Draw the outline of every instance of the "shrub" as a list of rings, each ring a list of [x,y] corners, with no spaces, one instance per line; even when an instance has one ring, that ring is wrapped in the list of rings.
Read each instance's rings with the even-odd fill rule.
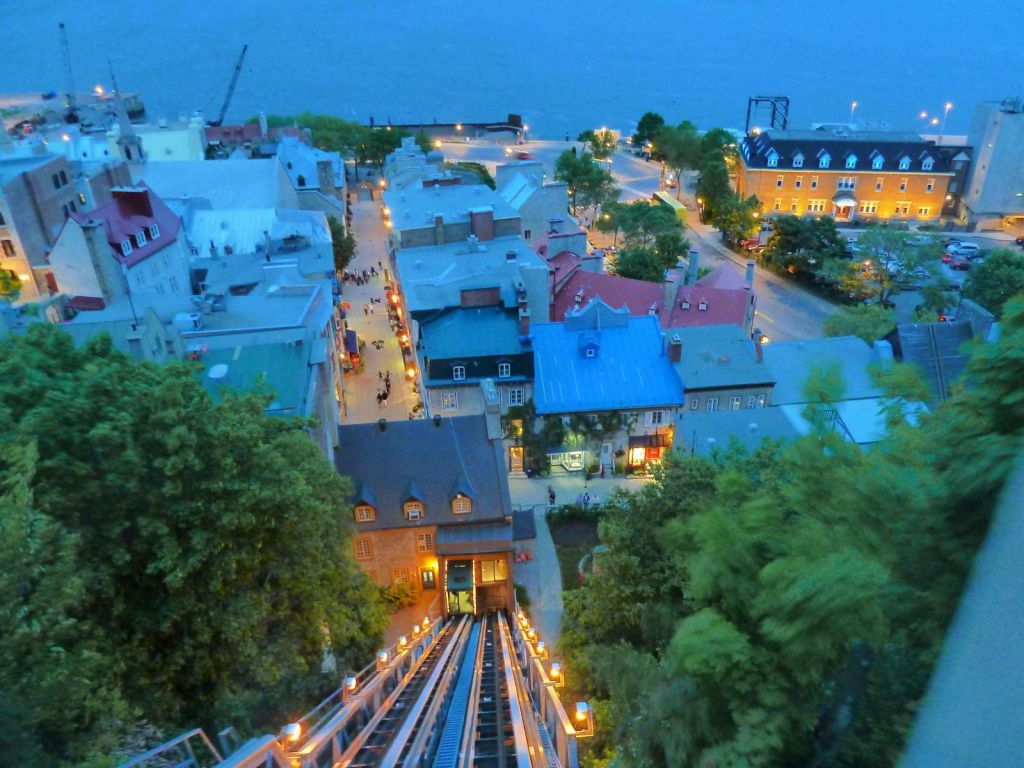
[[[416,591],[412,585],[408,583],[395,583],[388,587],[380,587],[381,595],[392,613],[396,612],[402,608],[409,607],[415,604],[417,596]]]

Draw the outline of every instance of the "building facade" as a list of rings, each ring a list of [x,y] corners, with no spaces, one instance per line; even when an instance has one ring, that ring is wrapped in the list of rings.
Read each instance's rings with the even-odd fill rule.
[[[1024,99],[1017,98],[994,102],[984,102],[977,105],[969,134],[969,142],[974,148],[974,158],[961,207],[961,219],[973,228],[1002,228],[1024,231]]]
[[[351,499],[339,500],[352,521],[354,557],[380,587],[407,584],[419,595],[441,594],[442,614],[479,613],[501,608],[511,610],[514,604],[511,505],[497,419],[476,416],[388,423],[343,425],[339,429],[340,443],[335,462],[338,473],[351,478],[354,491]]]
[[[948,167],[946,156],[917,134],[876,131],[859,131],[835,128],[827,130],[770,130],[747,136],[740,144],[737,190],[741,197],[757,196],[767,215],[797,215],[832,216],[839,224],[857,222],[869,223],[893,220],[934,223],[940,218],[952,172]]]

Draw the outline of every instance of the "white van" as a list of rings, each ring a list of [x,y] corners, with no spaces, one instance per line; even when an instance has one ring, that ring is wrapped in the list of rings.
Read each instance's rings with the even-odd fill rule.
[[[971,242],[960,242],[960,243],[950,245],[947,250],[948,254],[955,255],[964,256],[969,258],[978,255],[980,248],[977,243]]]

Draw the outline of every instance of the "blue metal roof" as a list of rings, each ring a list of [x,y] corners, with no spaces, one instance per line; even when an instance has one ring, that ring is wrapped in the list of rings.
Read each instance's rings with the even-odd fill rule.
[[[535,404],[538,414],[606,411],[682,405],[682,383],[665,354],[662,336],[657,318],[653,316],[632,317],[606,322],[615,312],[598,300],[584,309],[585,314],[594,309],[598,322],[582,328],[578,322],[541,323],[532,325],[535,371]],[[593,356],[588,356],[588,350],[593,350]]]

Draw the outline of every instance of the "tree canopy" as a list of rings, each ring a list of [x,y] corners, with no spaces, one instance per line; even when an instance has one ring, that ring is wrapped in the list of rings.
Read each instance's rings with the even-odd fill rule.
[[[357,250],[357,246],[354,236],[351,231],[346,231],[340,220],[333,216],[328,216],[328,223],[331,233],[335,272],[343,272],[355,257]]]
[[[911,425],[902,416],[902,402],[922,398],[926,389],[915,369],[898,365],[876,371],[890,434],[867,451],[847,441],[817,418],[810,433],[785,448],[767,439],[752,453],[731,442],[709,458],[673,453],[657,471],[655,482],[632,494],[619,492],[604,505],[598,531],[607,551],[581,588],[564,593],[565,611],[561,644],[570,674],[568,697],[590,696],[600,717],[592,755],[637,768],[704,768],[719,765],[873,768],[896,765],[971,560],[983,536],[998,493],[1024,442],[1024,400],[1014,395],[1024,359],[1024,300],[1011,300],[1005,308],[1002,337],[994,344],[975,344],[968,368],[969,386]],[[818,371],[807,390],[824,408],[838,393],[829,371]]]
[[[637,124],[637,128],[632,137],[632,146],[639,148],[644,148],[648,142],[653,141],[654,137],[665,124],[665,118],[657,113],[648,111],[644,113]]]
[[[823,328],[825,335],[831,337],[852,335],[860,338],[869,344],[884,337],[896,327],[895,315],[893,311],[880,303],[870,305],[860,304],[847,309],[839,310],[825,320]]]
[[[113,752],[136,723],[149,722],[169,733],[194,726],[272,729],[315,701],[334,682],[320,670],[327,654],[342,668],[359,668],[374,651],[387,620],[376,589],[351,558],[349,488],[304,432],[304,422],[266,417],[270,395],[224,393],[216,399],[203,388],[193,364],[177,363],[165,367],[135,361],[113,348],[109,336],[98,337],[79,349],[56,326],[33,325],[25,336],[6,339],[0,352],[0,562],[0,733],[18,732],[23,766],[77,765]]]
[[[1002,315],[1004,306],[1011,297],[1024,293],[1024,252],[1005,249],[998,249],[991,252],[982,263],[974,266],[969,273],[963,287],[963,295],[977,303],[998,317]]]
[[[621,250],[616,257],[614,273],[618,275],[630,278],[655,282],[662,282],[665,278],[665,265],[652,248],[632,247]]]
[[[611,173],[598,162],[591,153],[585,152],[575,155],[570,149],[558,155],[555,165],[555,178],[568,184],[572,209],[574,216],[579,208],[601,207],[616,200],[621,193],[617,187]]]

